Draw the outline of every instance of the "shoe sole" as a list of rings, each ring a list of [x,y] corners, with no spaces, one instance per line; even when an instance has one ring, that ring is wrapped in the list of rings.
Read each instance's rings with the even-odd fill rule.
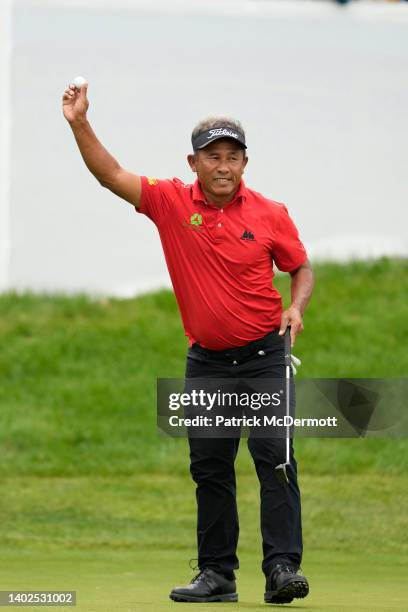
[[[300,580],[296,580],[289,583],[278,590],[274,591],[269,591],[265,592],[264,599],[265,603],[273,603],[280,604],[291,603],[294,598],[303,598],[307,596],[309,592],[309,587],[307,583]]]
[[[172,600],[176,602],[204,603],[226,602],[238,602],[238,595],[237,593],[209,596],[211,597],[200,598],[184,595],[175,594],[171,593],[169,597]]]

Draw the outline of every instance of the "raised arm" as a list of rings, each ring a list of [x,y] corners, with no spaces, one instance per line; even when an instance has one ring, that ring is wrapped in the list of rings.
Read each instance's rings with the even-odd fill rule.
[[[88,85],[84,84],[79,88],[72,84],[65,91],[62,99],[63,113],[72,130],[82,157],[89,170],[103,187],[107,188],[120,197],[138,208],[141,195],[141,180],[139,176],[124,169],[103,146],[96,136],[87,118],[87,112],[89,105],[87,94]]]

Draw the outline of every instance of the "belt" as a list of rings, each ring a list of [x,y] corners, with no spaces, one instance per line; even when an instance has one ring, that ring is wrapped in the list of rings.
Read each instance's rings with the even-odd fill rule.
[[[277,329],[261,338],[239,347],[234,347],[222,350],[213,350],[207,349],[196,343],[192,347],[193,350],[203,355],[214,358],[218,358],[222,360],[232,361],[238,363],[243,360],[260,351],[266,346],[271,344],[270,341],[273,340],[280,339],[283,346],[283,337],[281,338],[278,334],[279,330]]]

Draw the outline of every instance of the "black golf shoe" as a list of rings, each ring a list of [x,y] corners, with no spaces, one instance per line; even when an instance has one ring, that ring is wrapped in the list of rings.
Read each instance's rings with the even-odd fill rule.
[[[309,592],[309,586],[306,577],[294,566],[287,564],[277,564],[272,568],[271,572],[266,581],[264,600],[267,603],[283,604],[292,602],[294,598],[303,598],[307,596]]]
[[[174,588],[170,594],[170,599],[177,602],[238,602],[238,595],[236,592],[236,584],[235,579],[228,580],[224,575],[220,574],[209,568],[204,568],[187,586]]]

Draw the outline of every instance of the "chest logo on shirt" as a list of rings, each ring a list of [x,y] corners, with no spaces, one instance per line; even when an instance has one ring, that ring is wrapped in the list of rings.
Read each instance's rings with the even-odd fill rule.
[[[198,213],[194,213],[190,218],[190,224],[194,226],[200,226],[202,223],[203,222],[202,215]]]
[[[149,177],[147,178],[149,186],[154,186],[158,184],[158,180],[155,178]]]
[[[241,237],[242,241],[243,240],[255,241],[255,238],[253,233],[247,230],[246,229]]]

